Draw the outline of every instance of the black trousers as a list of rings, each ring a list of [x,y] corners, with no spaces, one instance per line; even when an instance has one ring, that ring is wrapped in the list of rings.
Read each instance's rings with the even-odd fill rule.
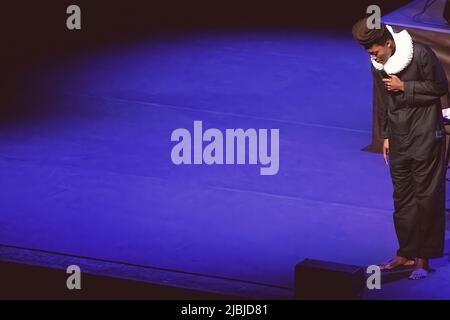
[[[438,258],[443,256],[445,236],[445,176],[446,172],[445,153],[445,139],[435,140],[435,145],[431,149],[428,157],[419,160],[406,156],[394,157],[390,162],[390,170],[394,191],[393,195],[394,203],[394,223],[399,245],[397,255],[410,258]]]

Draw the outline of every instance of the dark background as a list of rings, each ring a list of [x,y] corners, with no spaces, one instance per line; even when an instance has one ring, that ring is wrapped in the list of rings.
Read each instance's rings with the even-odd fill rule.
[[[371,0],[349,1],[325,1],[321,0],[309,1],[256,1],[252,0],[240,1],[206,1],[202,0],[184,1],[146,1],[132,0],[110,1],[101,0],[75,1],[54,0],[28,1],[19,0],[9,4],[1,4],[1,10],[3,14],[2,22],[3,43],[16,54],[29,56],[36,51],[48,52],[55,49],[66,50],[86,45],[100,44],[105,41],[118,40],[122,38],[138,37],[149,33],[168,30],[175,31],[183,31],[195,29],[248,28],[292,28],[301,27],[330,28],[334,30],[349,30],[357,18],[364,16],[367,6],[373,4],[380,5],[383,15],[410,2],[406,0],[393,0],[375,1]],[[80,5],[82,13],[82,31],[72,31],[65,29],[66,9],[71,4]]]
[[[1,4],[2,18],[0,24],[2,47],[1,53],[2,71],[1,83],[3,97],[10,89],[11,79],[22,70],[44,59],[55,59],[59,54],[74,53],[77,49],[104,45],[112,42],[133,40],[160,31],[185,32],[198,30],[243,29],[260,30],[278,28],[311,28],[350,32],[350,28],[356,20],[364,15],[368,5],[375,4],[380,5],[383,15],[410,2],[406,0],[393,0],[375,1],[371,0],[349,1],[266,1],[262,0],[230,1],[212,0],[176,1],[171,0],[159,1],[123,0],[119,1],[93,0],[50,0],[30,1],[20,0]],[[81,7],[82,30],[71,31],[66,28],[66,7],[74,3]]]

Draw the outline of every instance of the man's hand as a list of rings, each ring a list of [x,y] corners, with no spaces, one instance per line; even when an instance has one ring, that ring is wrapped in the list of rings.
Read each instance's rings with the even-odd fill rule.
[[[382,79],[383,82],[386,88],[389,92],[399,92],[404,91],[404,82],[400,80],[397,76],[394,75],[390,75],[390,78],[386,78]]]
[[[383,157],[386,164],[387,165],[389,165],[389,139],[384,139],[383,146],[382,151],[383,149]]]

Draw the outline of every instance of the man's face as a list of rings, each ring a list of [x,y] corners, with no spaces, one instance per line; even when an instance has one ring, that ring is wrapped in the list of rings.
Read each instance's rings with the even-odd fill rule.
[[[375,44],[368,48],[367,51],[371,57],[371,59],[372,59],[381,64],[385,64],[390,57],[392,53],[390,46],[391,45],[389,41],[388,41],[383,45]]]

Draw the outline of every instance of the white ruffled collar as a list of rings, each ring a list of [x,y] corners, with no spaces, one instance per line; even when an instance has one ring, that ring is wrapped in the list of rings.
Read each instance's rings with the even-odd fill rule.
[[[405,69],[409,65],[412,60],[413,56],[413,42],[411,37],[406,30],[402,30],[401,32],[397,33],[394,32],[391,26],[386,25],[387,28],[392,35],[396,46],[395,54],[390,57],[384,65],[377,62],[371,59],[373,66],[378,70],[385,70],[389,74],[397,74]]]

